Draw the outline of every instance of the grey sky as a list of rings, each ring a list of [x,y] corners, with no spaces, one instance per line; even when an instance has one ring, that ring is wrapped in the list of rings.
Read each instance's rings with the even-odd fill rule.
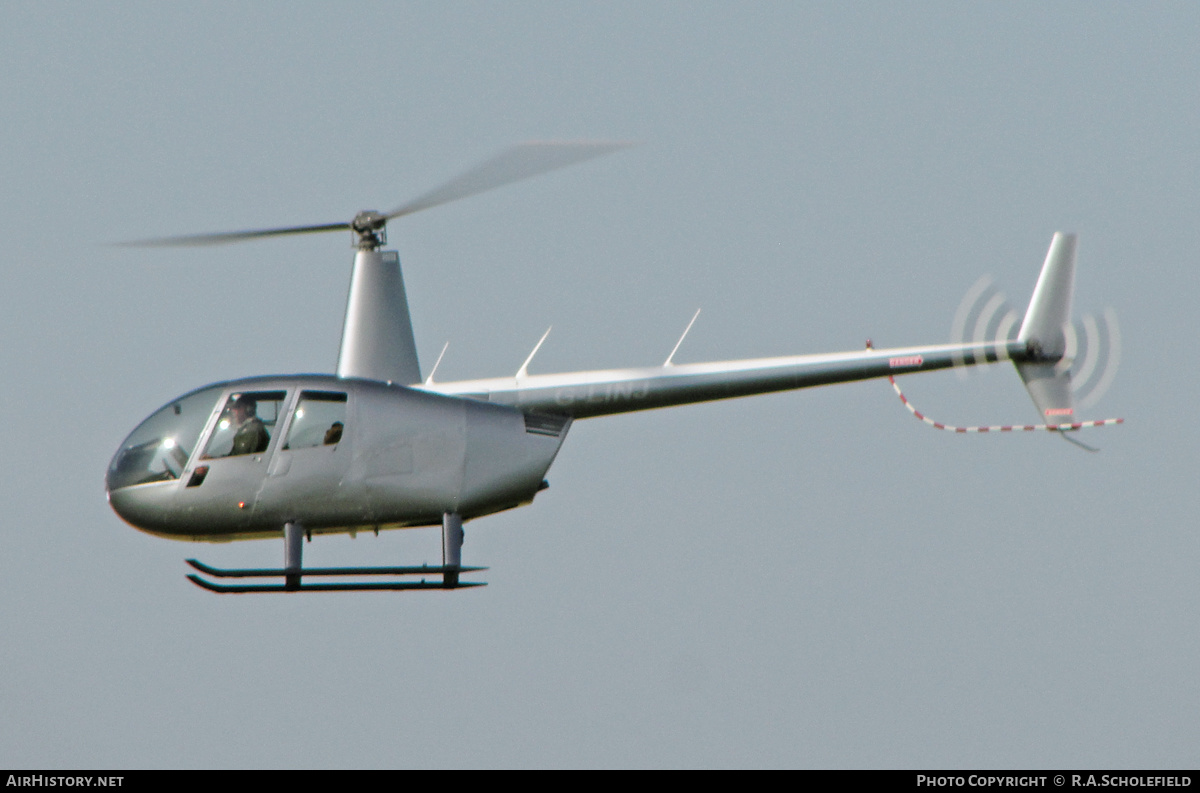
[[[1194,4],[519,3],[4,4],[0,9],[0,330],[8,451],[0,465],[7,524],[0,571],[0,765],[29,767],[452,766],[1196,766],[1200,741],[1200,614],[1194,306],[1198,283],[1200,11]],[[675,360],[713,360],[945,341],[959,297],[985,272],[1023,307],[1054,230],[1080,232],[1076,312],[1117,308],[1125,341],[1122,371],[1093,417],[1127,416],[1125,427],[1093,431],[1094,456],[1047,435],[953,437],[914,422],[882,381],[578,422],[534,506],[468,524],[464,562],[491,566],[485,589],[443,594],[216,597],[186,582],[185,556],[224,566],[278,564],[281,542],[193,545],[152,538],[125,525],[106,507],[101,477],[121,438],[167,399],[211,381],[259,373],[333,370],[352,255],[348,234],[159,252],[106,246],[139,237],[349,220],[358,209],[395,207],[515,141],[551,138],[638,139],[640,147],[399,221],[388,232],[403,262],[423,366],[450,340],[439,380],[513,373],[547,326],[555,325],[532,372],[661,363],[697,306],[704,311]],[[1025,423],[1037,415],[1010,366],[961,382],[950,373],[906,379],[906,391],[923,411],[950,423]],[[436,532],[314,540],[306,564],[396,564],[437,559]]]

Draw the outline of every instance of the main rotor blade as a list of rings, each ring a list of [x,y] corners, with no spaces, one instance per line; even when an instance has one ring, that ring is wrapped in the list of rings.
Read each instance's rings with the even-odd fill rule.
[[[373,212],[362,213],[355,219],[362,224],[339,223],[166,237],[117,243],[124,247],[171,247],[217,245],[269,237],[335,231],[357,230],[360,234],[378,231],[385,221],[473,195],[540,174],[610,153],[634,145],[630,142],[612,141],[580,141],[576,142],[532,142],[513,146],[438,188],[381,216]]]
[[[577,142],[532,142],[516,145],[473,168],[447,183],[389,212],[384,216],[389,220],[480,193],[543,173],[577,163],[631,146],[631,142],[609,141],[581,141]]]
[[[352,227],[348,222],[328,224],[232,232],[177,236],[125,242],[117,244],[124,247],[163,247],[215,245],[268,237],[296,234],[315,233],[334,231],[346,231]]]

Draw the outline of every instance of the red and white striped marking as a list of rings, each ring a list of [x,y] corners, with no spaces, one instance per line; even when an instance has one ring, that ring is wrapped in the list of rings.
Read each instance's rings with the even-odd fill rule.
[[[893,377],[889,375],[888,378],[905,407],[917,418],[936,429],[960,433],[1014,432],[1029,431],[1046,431],[1059,432],[1075,430],[1085,427],[1096,427],[1123,423],[1124,419],[1120,418],[1069,423],[1060,424],[984,426],[962,427],[947,425],[934,421],[921,413],[908,401]]]

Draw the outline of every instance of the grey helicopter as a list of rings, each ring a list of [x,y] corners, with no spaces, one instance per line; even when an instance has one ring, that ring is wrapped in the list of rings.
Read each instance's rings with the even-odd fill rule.
[[[193,583],[217,593],[458,589],[485,585],[459,576],[487,569],[462,565],[463,522],[531,503],[547,485],[546,475],[574,421],[607,415],[853,381],[902,375],[1009,360],[1013,362],[1044,422],[1021,428],[1066,433],[1119,420],[1077,422],[1068,367],[1075,347],[1069,328],[1076,254],[1076,235],[1055,233],[1019,330],[958,343],[855,351],[705,363],[674,363],[675,348],[661,366],[534,375],[527,370],[545,335],[514,376],[442,383],[421,374],[398,253],[384,248],[388,221],[624,148],[621,142],[539,142],[516,145],[438,188],[388,212],[361,211],[350,222],[150,239],[129,246],[209,245],[288,235],[349,230],[356,248],[338,360],[334,374],[261,376],[210,384],[174,399],[142,421],[121,444],[107,469],[107,501],[122,520],[151,535],[186,541],[284,540],[282,568],[222,569],[188,558]],[[442,534],[442,565],[305,568],[302,563],[303,540],[318,535],[439,526]],[[222,583],[211,579],[255,579],[253,583]],[[978,427],[958,431],[1009,430],[1013,427]]]

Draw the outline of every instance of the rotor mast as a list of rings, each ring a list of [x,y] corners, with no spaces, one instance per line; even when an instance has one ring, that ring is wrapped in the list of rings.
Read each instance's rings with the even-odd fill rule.
[[[385,240],[381,229],[361,230],[353,267],[336,373],[340,377],[363,378],[402,385],[413,385],[421,382],[420,369],[398,252],[377,249]]]

